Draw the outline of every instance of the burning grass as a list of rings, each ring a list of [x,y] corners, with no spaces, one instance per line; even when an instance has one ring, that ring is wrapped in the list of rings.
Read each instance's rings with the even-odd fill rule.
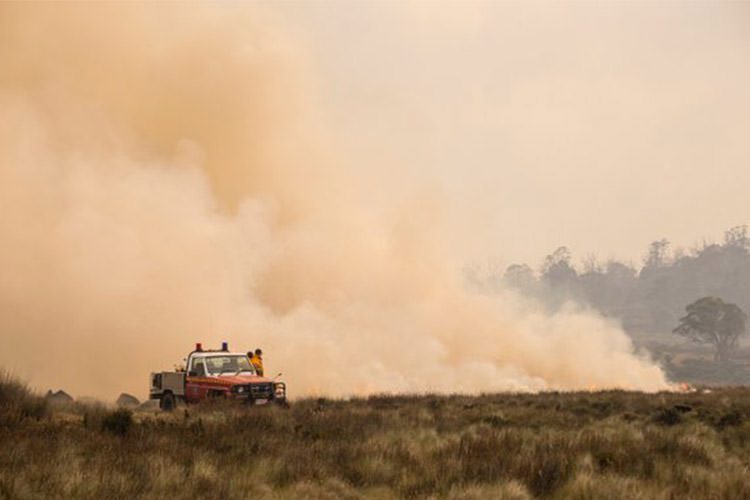
[[[75,414],[49,413],[10,420],[0,428],[0,498],[64,497],[83,498],[386,498],[699,498],[750,498],[747,469],[750,458],[750,389],[728,388],[711,392],[648,394],[617,392],[466,396],[381,396],[347,401],[320,399],[301,400],[287,410],[275,407],[240,408],[222,405],[185,409],[169,414],[116,412],[94,407]]]

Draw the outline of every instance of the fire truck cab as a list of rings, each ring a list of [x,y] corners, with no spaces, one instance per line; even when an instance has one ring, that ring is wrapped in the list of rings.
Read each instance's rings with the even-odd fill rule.
[[[270,402],[286,405],[286,383],[258,376],[245,353],[230,352],[226,341],[220,350],[204,350],[201,344],[196,344],[196,349],[187,355],[184,371],[160,372],[152,373],[150,379],[150,398],[160,400],[160,408],[168,411],[174,409],[178,402],[195,403],[208,399],[219,398],[239,400],[251,404],[260,404]]]

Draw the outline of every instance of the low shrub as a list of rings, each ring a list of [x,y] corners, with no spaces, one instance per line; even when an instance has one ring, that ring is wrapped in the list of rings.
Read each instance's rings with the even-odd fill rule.
[[[133,413],[128,409],[124,408],[120,408],[104,415],[101,424],[103,430],[112,434],[120,436],[125,436],[130,430],[133,424]]]
[[[655,423],[666,426],[671,426],[679,424],[682,420],[681,412],[674,408],[664,408],[659,411],[654,417],[653,419]]]

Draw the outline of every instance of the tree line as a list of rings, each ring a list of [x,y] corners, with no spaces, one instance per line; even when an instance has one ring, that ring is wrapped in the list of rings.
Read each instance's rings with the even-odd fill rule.
[[[471,272],[471,279],[485,287],[508,287],[536,297],[553,309],[571,300],[593,307],[604,315],[618,319],[626,331],[632,333],[668,333],[673,331],[685,315],[687,306],[704,297],[720,297],[724,302],[735,304],[742,310],[750,312],[750,234],[746,225],[731,228],[726,231],[722,242],[705,242],[694,249],[672,251],[670,243],[666,238],[650,243],[640,267],[616,260],[601,262],[594,256],[588,256],[578,265],[574,264],[571,251],[563,245],[548,255],[537,269],[525,264],[513,264],[503,270],[490,273]]]

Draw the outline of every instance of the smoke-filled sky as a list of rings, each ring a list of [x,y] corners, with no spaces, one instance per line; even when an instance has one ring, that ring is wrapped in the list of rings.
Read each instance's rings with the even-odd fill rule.
[[[535,266],[558,245],[567,245],[580,257],[589,253],[639,262],[649,242],[666,236],[678,245],[691,246],[706,237],[720,239],[724,229],[748,222],[750,169],[750,8],[748,2],[499,2],[331,3],[286,9],[317,68],[318,97],[334,118],[342,145],[358,158],[366,157],[395,176],[401,185],[438,187],[453,203],[455,229],[469,228],[460,240],[461,250],[480,259],[493,256],[506,262],[525,261]]]
[[[467,289],[459,269],[469,260],[487,258],[535,263],[558,245],[567,244],[576,252],[637,259],[649,241],[665,236],[683,245],[745,221],[746,137],[750,131],[747,3],[439,3],[329,2],[314,4],[190,4],[0,4],[0,341],[0,363],[39,386],[110,398],[120,391],[145,394],[149,371],[177,364],[195,341],[218,345],[224,339],[240,350],[263,346],[271,372],[283,371],[293,394],[364,394],[381,391],[474,391],[621,387],[653,390],[668,387],[661,370],[634,349],[616,324],[572,305],[552,314],[507,290],[489,296]]]

